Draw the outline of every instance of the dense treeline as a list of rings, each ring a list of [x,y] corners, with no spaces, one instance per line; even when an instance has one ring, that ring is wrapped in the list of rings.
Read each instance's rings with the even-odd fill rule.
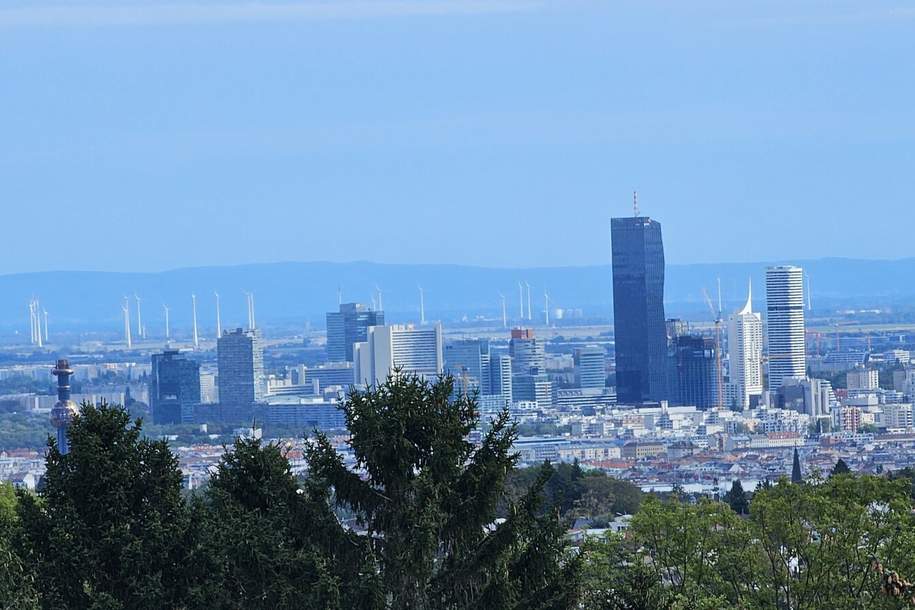
[[[516,432],[505,413],[493,421],[479,446],[466,440],[480,418],[473,398],[453,398],[451,378],[430,385],[416,378],[398,376],[369,392],[353,394],[343,407],[360,476],[353,473],[324,436],[318,434],[307,453],[310,475],[304,482],[294,477],[280,445],[239,439],[224,456],[205,491],[186,500],[181,493],[181,472],[166,443],[142,436],[140,423],[119,407],[85,405],[69,427],[70,452],[63,456],[51,440],[42,491],[0,500],[0,608],[140,609],[169,608],[402,608],[406,609],[521,608],[563,609],[577,606],[581,560],[567,551],[564,525],[555,511],[541,511],[540,493],[553,471],[546,465],[527,491],[508,503],[504,520],[496,520],[496,509],[516,460],[511,451]],[[356,516],[358,528],[343,527],[334,508]]]
[[[308,479],[294,477],[281,445],[238,439],[223,457],[204,492],[183,497],[177,460],[164,442],[144,437],[139,423],[118,407],[86,405],[70,427],[70,453],[61,456],[52,440],[42,490],[34,495],[0,487],[0,607],[15,609],[237,608],[498,609],[681,610],[690,609],[883,609],[915,607],[915,531],[910,478],[856,477],[838,465],[831,477],[795,485],[783,480],[748,495],[737,484],[724,501],[647,498],[631,485],[584,471],[576,464],[517,471],[511,448],[516,432],[504,413],[492,423],[479,446],[466,441],[479,418],[473,399],[453,398],[450,378],[430,385],[411,377],[397,377],[377,388],[350,396],[344,408],[358,474],[344,465],[342,456],[319,434],[307,451]],[[576,517],[608,517],[619,512],[636,512],[625,534],[590,540],[575,550],[566,541],[566,528]],[[355,516],[349,528],[341,524],[339,514]]]

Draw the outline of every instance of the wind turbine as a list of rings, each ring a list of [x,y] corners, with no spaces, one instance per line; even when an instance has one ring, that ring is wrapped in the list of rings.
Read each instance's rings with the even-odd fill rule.
[[[420,325],[425,325],[426,321],[425,320],[424,297],[424,289],[420,286],[418,287],[420,299]]]
[[[548,292],[544,290],[545,308],[545,324],[548,328],[550,324],[550,319],[549,315],[550,309],[550,297]]]
[[[191,297],[192,301],[192,314],[193,336],[193,345],[196,350],[199,346],[199,341],[197,321],[196,299],[196,295],[192,293]]]
[[[531,292],[531,288],[529,284],[525,281],[524,283],[527,289],[527,317],[528,321],[532,321],[532,307]]]
[[[135,293],[134,297],[135,299],[137,311],[137,335],[139,339],[143,339],[143,331],[141,313],[141,298]]]
[[[221,322],[220,303],[220,297],[218,292],[214,292],[215,299],[216,313],[216,335],[217,339],[222,336]]]
[[[124,329],[126,345],[128,349],[132,349],[132,340],[131,335],[129,297],[125,296],[124,299],[124,303],[122,306],[122,310],[124,318]]]
[[[503,329],[507,327],[507,321],[506,300],[505,295],[499,292],[499,296],[501,301],[502,321],[502,325]]]

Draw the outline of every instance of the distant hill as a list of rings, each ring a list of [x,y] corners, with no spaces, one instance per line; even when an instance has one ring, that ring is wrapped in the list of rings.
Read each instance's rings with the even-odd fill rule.
[[[573,267],[510,269],[449,265],[412,265],[368,263],[289,262],[234,266],[189,268],[152,273],[56,272],[0,275],[0,326],[7,332],[27,329],[27,302],[32,295],[39,297],[50,318],[51,326],[119,329],[120,305],[124,296],[141,295],[144,319],[151,332],[161,332],[164,302],[170,305],[173,328],[185,328],[190,325],[192,292],[198,295],[199,323],[206,328],[214,325],[213,291],[221,293],[224,326],[240,324],[246,319],[244,291],[254,292],[259,323],[323,323],[323,313],[336,307],[338,287],[342,288],[344,301],[369,302],[376,286],[382,287],[384,307],[392,320],[418,318],[418,286],[425,288],[427,318],[457,319],[463,315],[499,315],[499,292],[506,295],[509,317],[517,317],[519,306],[518,281],[530,282],[535,312],[542,312],[544,288],[549,291],[554,307],[582,308],[587,315],[609,318],[612,306],[610,265]],[[915,295],[915,258],[896,260],[830,259],[792,261],[804,267],[811,278],[814,306],[841,301],[904,302]],[[703,286],[714,297],[719,276],[727,308],[745,299],[747,281],[752,276],[756,307],[762,310],[764,299],[764,268],[771,263],[669,265],[665,293],[669,311],[704,311]]]

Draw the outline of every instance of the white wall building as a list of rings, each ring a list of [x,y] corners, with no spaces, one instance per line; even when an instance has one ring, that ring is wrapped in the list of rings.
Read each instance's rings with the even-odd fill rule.
[[[805,362],[805,336],[803,270],[795,266],[776,266],[767,268],[766,274],[768,370],[768,388],[770,392],[777,391],[788,377],[804,377],[806,373]]]
[[[730,381],[735,390],[736,407],[743,410],[750,408],[751,397],[763,394],[761,365],[763,344],[763,327],[760,313],[752,312],[752,285],[749,286],[747,301],[743,308],[730,316],[728,322],[728,350],[730,366]]]
[[[433,326],[416,328],[412,325],[398,325],[370,326],[367,331],[367,341],[356,343],[354,347],[355,373],[357,383],[363,385],[375,385],[383,383],[389,374],[397,368],[408,374],[415,374],[430,381],[442,373],[444,368],[442,327],[439,323]]]

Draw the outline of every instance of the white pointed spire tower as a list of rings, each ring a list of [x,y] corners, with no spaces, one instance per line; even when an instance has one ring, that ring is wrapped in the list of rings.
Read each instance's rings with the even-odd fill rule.
[[[729,393],[733,400],[732,405],[739,410],[750,409],[762,394],[762,356],[763,340],[761,315],[752,310],[752,280],[749,280],[746,301],[742,308],[730,315],[728,321],[728,354],[730,369]]]

